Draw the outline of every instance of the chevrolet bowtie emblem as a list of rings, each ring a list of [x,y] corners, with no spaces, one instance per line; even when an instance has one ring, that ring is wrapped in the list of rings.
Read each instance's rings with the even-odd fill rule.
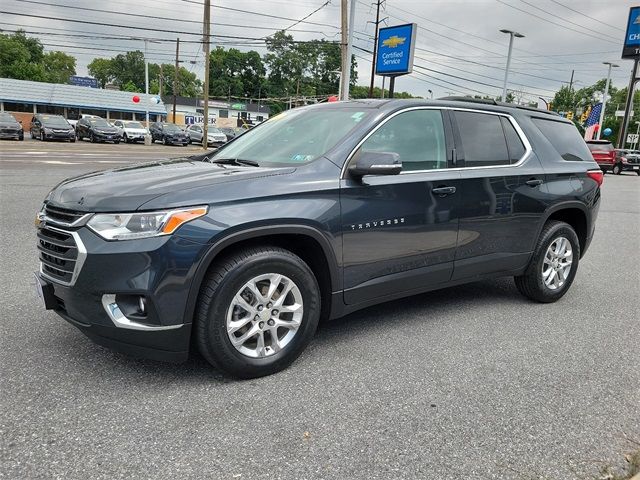
[[[383,45],[391,48],[395,48],[399,45],[405,44],[404,43],[407,37],[399,37],[395,35],[394,35],[383,41]]]

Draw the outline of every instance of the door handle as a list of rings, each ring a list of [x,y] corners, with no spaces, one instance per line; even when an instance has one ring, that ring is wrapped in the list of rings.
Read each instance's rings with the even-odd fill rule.
[[[534,178],[532,178],[525,182],[527,185],[533,187],[541,185],[543,182],[543,180]]]
[[[453,194],[456,192],[456,187],[450,186],[442,186],[440,187],[434,188],[431,190],[433,194],[443,197]]]

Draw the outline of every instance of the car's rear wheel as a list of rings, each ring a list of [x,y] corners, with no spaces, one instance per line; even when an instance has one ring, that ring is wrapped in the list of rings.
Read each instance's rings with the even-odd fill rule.
[[[320,317],[320,295],[317,281],[309,267],[298,257],[289,251],[275,247],[257,247],[229,256],[212,266],[203,283],[200,292],[196,316],[196,339],[200,351],[211,364],[227,375],[242,378],[252,378],[272,374],[289,366],[302,352],[314,335]]]
[[[515,285],[523,295],[533,300],[544,303],[549,303],[557,301],[567,292],[575,277],[579,263],[580,253],[580,245],[574,229],[568,223],[557,221],[550,221],[544,227],[541,233],[529,265],[523,275],[515,277]]]
[[[620,175],[622,171],[622,167],[621,164],[615,164],[612,169],[612,173],[616,175]]]

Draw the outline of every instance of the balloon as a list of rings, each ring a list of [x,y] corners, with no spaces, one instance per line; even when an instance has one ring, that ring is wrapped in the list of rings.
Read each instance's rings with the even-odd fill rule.
[[[135,94],[132,98],[132,101],[135,103],[139,103],[140,101],[140,97],[136,95]]]
[[[160,102],[160,98],[158,97],[150,97],[149,102],[153,104],[159,104]]]
[[[338,101],[338,97],[334,95],[328,97],[328,102],[336,102]]]
[[[604,136],[608,136],[612,134],[612,129],[610,128],[605,128],[603,131]]]

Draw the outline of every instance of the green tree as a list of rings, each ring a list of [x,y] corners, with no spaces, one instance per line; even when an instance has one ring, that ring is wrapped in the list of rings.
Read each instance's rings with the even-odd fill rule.
[[[19,31],[11,35],[0,34],[0,77],[58,83],[67,83],[70,76],[75,74],[76,59],[62,52],[50,52],[45,54],[42,44],[35,38],[27,37],[23,31]]]
[[[110,59],[100,58],[94,58],[91,63],[88,64],[88,73],[92,76],[97,79],[99,83],[101,88],[103,88],[114,79],[112,64],[112,62]]]
[[[42,63],[46,80],[52,83],[67,83],[70,77],[76,74],[76,58],[59,51],[53,51],[45,54],[42,59]]]

